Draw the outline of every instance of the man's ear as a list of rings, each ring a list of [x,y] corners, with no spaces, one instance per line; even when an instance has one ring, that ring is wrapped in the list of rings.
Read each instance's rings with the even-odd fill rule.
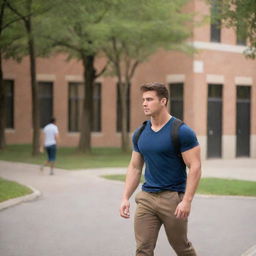
[[[167,99],[166,98],[162,98],[161,101],[161,102],[163,105],[167,105]]]

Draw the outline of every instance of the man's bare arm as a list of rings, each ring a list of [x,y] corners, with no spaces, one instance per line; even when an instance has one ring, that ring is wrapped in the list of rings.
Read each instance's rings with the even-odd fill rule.
[[[57,146],[58,145],[60,145],[61,141],[59,133],[56,133],[55,138]]]
[[[182,156],[184,161],[186,165],[189,169],[188,177],[187,178],[186,189],[182,202],[178,205],[176,209],[175,214],[177,218],[187,218],[189,215],[191,207],[191,203],[199,183],[201,175],[201,168],[200,149],[200,145],[182,153]]]
[[[40,134],[40,141],[39,145],[40,144],[39,150],[42,154],[44,151],[44,147],[45,135],[43,131],[41,131]]]
[[[138,186],[139,185],[144,161],[140,153],[133,151],[131,159],[128,168],[126,176],[125,185],[120,208],[120,213],[121,217],[128,218],[130,217],[130,206],[129,199]]]

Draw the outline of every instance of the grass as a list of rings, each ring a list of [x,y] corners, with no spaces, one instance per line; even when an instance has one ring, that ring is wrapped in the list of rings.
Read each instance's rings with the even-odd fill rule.
[[[124,153],[118,148],[93,148],[91,154],[86,154],[78,153],[76,148],[67,147],[63,147],[58,149],[57,156],[56,167],[69,170],[74,169],[100,168],[109,167],[125,167],[128,165],[130,158],[131,153]],[[46,157],[46,153],[42,153],[38,156],[34,158],[31,154],[32,150],[32,145],[8,145],[7,149],[3,151],[0,151],[0,160],[4,160],[14,162],[19,162],[37,164],[41,164],[45,161]]]
[[[205,194],[226,195],[232,195],[251,196],[256,196],[256,182],[250,181],[246,181],[230,179],[210,178],[202,178],[197,193],[201,194]]]
[[[10,199],[23,196],[32,193],[32,191],[31,189],[27,187],[12,181],[6,180],[2,178],[0,178],[0,202]]]
[[[210,178],[202,178],[198,187],[197,192],[199,194],[220,195],[229,195],[250,196],[256,196],[256,182],[250,181],[234,180],[230,179]],[[126,180],[125,179],[125,175],[104,175],[103,177],[107,179],[122,181]]]

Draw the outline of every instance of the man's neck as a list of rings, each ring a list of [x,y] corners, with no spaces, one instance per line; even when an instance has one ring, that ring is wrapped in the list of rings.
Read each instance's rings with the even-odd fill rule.
[[[162,128],[171,118],[172,116],[167,112],[165,112],[160,115],[154,116],[151,117],[151,121],[152,129],[154,130],[158,130]]]

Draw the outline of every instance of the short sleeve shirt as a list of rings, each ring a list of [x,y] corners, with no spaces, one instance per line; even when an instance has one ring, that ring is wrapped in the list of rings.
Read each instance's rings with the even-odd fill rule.
[[[181,192],[185,192],[186,180],[187,176],[185,163],[177,153],[177,149],[175,149],[171,140],[171,134],[172,124],[175,118],[176,117],[172,117],[160,130],[156,132],[151,129],[151,122],[147,121],[145,128],[141,134],[137,143],[135,143],[135,135],[138,131],[138,128],[133,135],[133,147],[134,151],[138,152],[142,155],[145,162],[145,182],[142,187],[142,190],[149,192],[157,192],[167,190]],[[178,134],[180,145],[180,152],[184,152],[199,145],[198,141],[194,132],[190,127],[184,124],[179,129]]]
[[[45,140],[44,144],[46,148],[48,146],[55,145],[56,143],[56,139],[55,139],[57,134],[59,133],[58,128],[56,125],[52,124],[49,124],[44,127],[43,131],[45,135]]]

